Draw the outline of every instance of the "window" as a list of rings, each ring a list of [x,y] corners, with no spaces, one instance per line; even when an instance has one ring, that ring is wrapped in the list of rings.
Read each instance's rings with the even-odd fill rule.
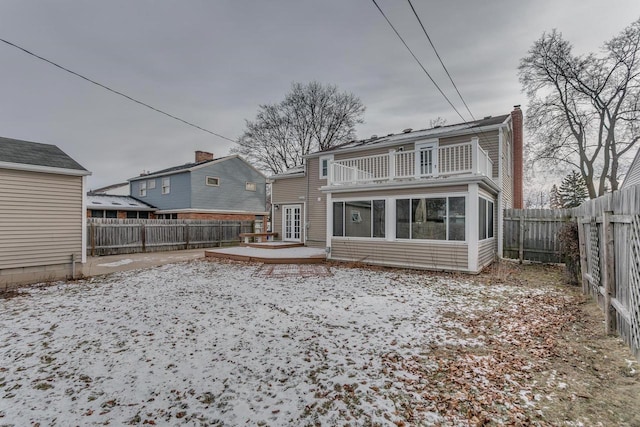
[[[333,235],[341,237],[385,237],[385,200],[367,200],[364,201],[334,202],[333,209]]]
[[[465,241],[465,197],[433,197],[429,198],[397,199],[396,204],[396,238],[407,239],[450,240]]]
[[[147,181],[147,188],[150,189],[155,189],[156,187],[156,180],[154,179]]]
[[[126,218],[129,219],[134,219],[138,218],[137,212],[133,211],[127,211],[126,214]]]
[[[105,213],[105,218],[117,218],[117,211],[113,210],[106,210]]]
[[[138,218],[143,219],[149,219],[149,212],[139,212],[138,214]]]
[[[245,186],[245,190],[247,191],[251,191],[255,192],[257,187],[255,182],[246,182]]]
[[[319,164],[320,164],[319,171],[319,178],[322,179],[327,179],[329,175],[329,169],[331,160],[333,160],[333,156],[323,156],[325,157],[320,157]]]
[[[147,193],[147,182],[145,181],[141,181],[139,184],[139,196],[141,197],[145,197]]]
[[[161,190],[162,194],[169,194],[170,192],[170,177],[164,177],[166,178],[162,178],[162,188]]]
[[[479,239],[482,240],[494,237],[494,202],[481,198],[479,200]]]
[[[208,176],[206,178],[206,185],[209,186],[219,186],[220,181],[218,177],[214,177]]]
[[[104,216],[104,211],[102,210],[90,210],[90,217],[95,218],[103,218]]]

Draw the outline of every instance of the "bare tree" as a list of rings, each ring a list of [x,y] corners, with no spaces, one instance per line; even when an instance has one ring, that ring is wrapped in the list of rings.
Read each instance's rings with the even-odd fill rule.
[[[363,122],[362,118],[365,108],[359,98],[350,93],[338,91],[337,87],[333,85],[324,86],[316,81],[308,84],[294,83],[290,91],[281,103],[270,105],[261,105],[254,121],[246,120],[246,129],[232,152],[240,154],[260,169],[276,174],[302,164],[304,156],[315,151],[328,149],[355,138],[355,125]]]
[[[604,44],[601,57],[594,54],[579,56],[572,54],[572,46],[555,30],[537,40],[520,63],[519,70],[520,81],[529,99],[526,127],[534,137],[529,150],[535,159],[553,163],[564,163],[579,170],[587,186],[589,197],[594,198],[604,194],[608,187],[612,190],[618,189],[621,157],[635,146],[640,139],[640,33],[640,20],[637,20],[612,39]]]

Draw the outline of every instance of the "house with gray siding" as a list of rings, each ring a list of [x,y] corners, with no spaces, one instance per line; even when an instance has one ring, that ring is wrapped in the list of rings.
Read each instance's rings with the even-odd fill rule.
[[[46,144],[0,137],[0,291],[23,284],[62,279],[81,273],[82,264],[86,261],[85,235],[86,207],[85,197],[86,177],[91,173],[54,145]]]
[[[266,209],[266,177],[238,155],[215,158],[212,153],[196,151],[195,162],[144,174],[128,180],[130,188],[130,196],[156,208],[155,214],[156,218],[235,220],[253,220],[262,221],[267,214]]]
[[[640,150],[638,150],[628,170],[624,180],[620,188],[623,189],[629,187],[633,185],[640,184]]]
[[[349,142],[332,149],[307,155],[303,166],[272,177],[272,227],[285,241],[300,242],[308,246],[325,248],[329,259],[391,266],[477,273],[502,254],[502,213],[504,208],[522,208],[522,112],[517,105],[511,113],[470,122],[419,130],[406,129],[400,133]]]

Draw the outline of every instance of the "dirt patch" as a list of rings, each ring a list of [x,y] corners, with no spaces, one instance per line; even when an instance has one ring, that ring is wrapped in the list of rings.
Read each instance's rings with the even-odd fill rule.
[[[619,337],[605,336],[602,313],[593,300],[583,295],[579,288],[562,285],[565,276],[561,266],[537,265],[521,265],[504,262],[495,266],[478,277],[479,282],[492,283],[508,282],[516,286],[539,289],[552,288],[559,292],[537,296],[529,296],[506,307],[502,306],[489,315],[472,322],[471,330],[477,330],[479,324],[486,322],[485,328],[494,328],[497,333],[488,340],[490,349],[499,354],[508,354],[516,371],[520,371],[523,361],[529,362],[531,366],[528,382],[532,387],[528,398],[537,401],[535,412],[522,411],[525,419],[549,424],[640,426],[640,365]]]

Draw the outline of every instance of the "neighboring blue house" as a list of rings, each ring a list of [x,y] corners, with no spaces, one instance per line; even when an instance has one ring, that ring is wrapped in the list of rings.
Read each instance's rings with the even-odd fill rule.
[[[266,208],[266,177],[238,155],[229,156],[215,159],[212,153],[196,151],[195,162],[150,173],[129,179],[130,191],[131,196],[150,205],[157,207],[156,218],[234,220],[261,220],[267,215]]]

